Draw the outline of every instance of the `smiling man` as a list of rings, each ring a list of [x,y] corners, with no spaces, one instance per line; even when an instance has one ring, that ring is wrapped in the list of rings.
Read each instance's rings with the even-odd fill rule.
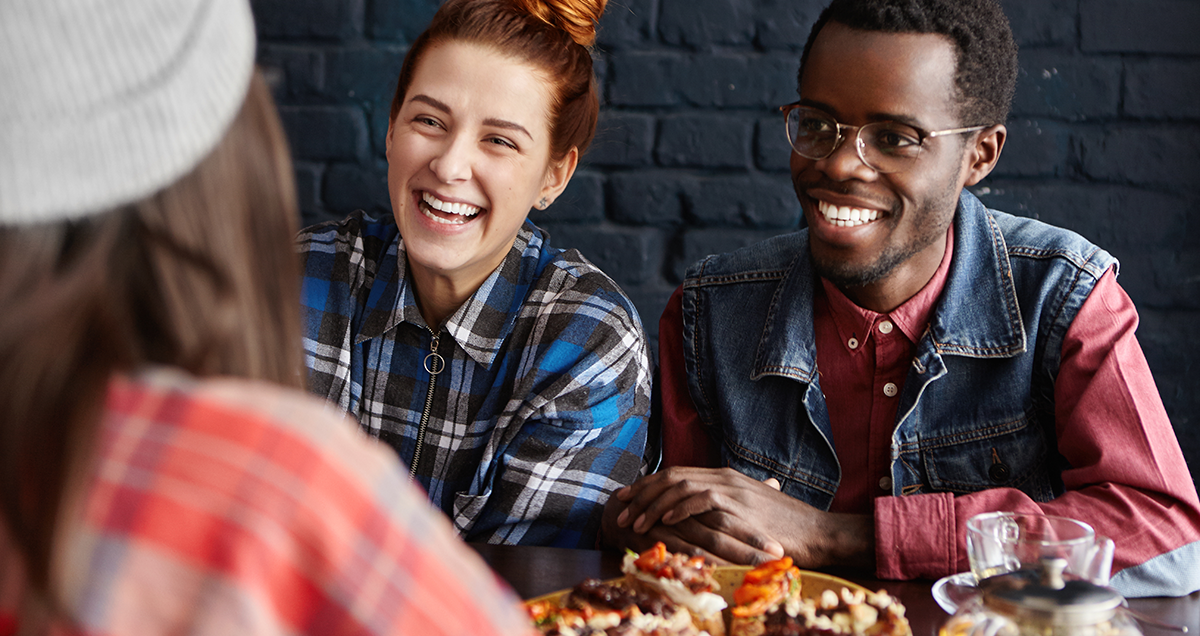
[[[987,176],[1000,158],[1017,71],[1016,49],[1007,20],[993,0],[834,0],[814,26],[801,61],[797,102],[782,108],[792,146],[791,174],[808,228],[737,252],[710,257],[692,266],[661,319],[660,331],[665,465],[670,467],[618,492],[605,509],[605,540],[638,548],[660,539],[676,550],[702,550],[734,562],[753,562],[787,553],[803,566],[859,565],[885,578],[939,577],[968,569],[964,525],[972,515],[991,510],[1037,511],[1081,519],[1116,541],[1113,584],[1128,595],[1183,594],[1200,588],[1200,513],[1194,486],[1134,333],[1138,314],[1116,281],[1117,261],[1073,232],[987,209],[965,189]]]

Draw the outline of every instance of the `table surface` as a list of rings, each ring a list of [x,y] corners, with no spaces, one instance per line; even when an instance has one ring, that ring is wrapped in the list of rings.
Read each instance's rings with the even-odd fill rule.
[[[521,597],[527,599],[572,587],[586,578],[610,579],[621,576],[620,569],[621,555],[616,552],[539,547],[489,545],[475,543],[470,544],[497,573],[508,582]],[[914,636],[934,636],[949,616],[938,606],[931,593],[932,581],[883,581],[846,571],[822,570],[859,584],[871,590],[884,590],[896,597],[905,605]],[[1131,599],[1128,604],[1134,610],[1171,624],[1188,626],[1188,636],[1200,636],[1200,591],[1187,597]],[[1142,629],[1146,636],[1179,636],[1180,633],[1143,624]]]

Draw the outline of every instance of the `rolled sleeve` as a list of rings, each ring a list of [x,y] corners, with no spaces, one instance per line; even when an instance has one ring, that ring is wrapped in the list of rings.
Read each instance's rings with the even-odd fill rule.
[[[885,579],[935,578],[955,569],[959,560],[958,527],[955,511],[954,496],[948,493],[934,493],[899,497],[881,497],[874,500],[877,577]]]

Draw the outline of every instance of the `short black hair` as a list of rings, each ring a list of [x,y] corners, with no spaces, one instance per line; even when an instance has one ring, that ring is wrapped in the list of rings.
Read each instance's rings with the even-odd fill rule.
[[[955,80],[961,125],[988,125],[1005,123],[1012,103],[1018,70],[1017,49],[1009,22],[997,0],[834,0],[823,11],[812,28],[802,54],[797,80],[801,78],[812,46],[818,33],[830,21],[858,30],[894,33],[927,33],[947,36],[955,43],[957,62]]]

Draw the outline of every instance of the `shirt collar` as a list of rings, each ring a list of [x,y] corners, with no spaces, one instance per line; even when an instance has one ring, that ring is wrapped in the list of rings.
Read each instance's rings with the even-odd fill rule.
[[[501,263],[469,298],[448,318],[442,329],[476,362],[489,368],[498,356],[503,343],[512,329],[530,286],[539,272],[545,246],[542,232],[527,220],[518,232],[513,245]],[[407,272],[407,257],[399,234],[384,256],[368,297],[364,321],[355,340],[356,344],[382,335],[402,323],[409,323],[423,329],[428,328],[416,302],[415,289]]]
[[[863,350],[862,346],[870,337],[872,327],[877,318],[882,315],[873,311],[860,307],[847,298],[842,291],[827,279],[821,276],[820,280],[825,302],[839,336],[842,346],[852,352]],[[853,339],[854,347],[849,344]]]
[[[947,232],[945,252],[934,275],[919,292],[889,314],[891,320],[908,338],[911,342],[917,342],[925,331],[937,300],[941,295],[947,279],[954,252],[954,228],[952,223]]]
[[[821,281],[832,317],[843,347],[852,349],[848,344],[853,337],[859,342],[865,342],[873,332],[875,325],[886,318],[892,322],[912,343],[916,343],[925,331],[929,318],[945,284],[952,259],[954,244],[953,222],[947,232],[945,251],[933,276],[914,296],[889,313],[883,314],[858,306],[831,282],[822,277]],[[861,344],[855,348],[862,350]]]
[[[511,331],[526,299],[528,289],[538,274],[538,265],[544,245],[542,236],[528,220],[519,230],[512,247],[500,265],[466,301],[448,318],[444,328],[459,345],[479,364],[489,367],[498,356],[505,340]]]

